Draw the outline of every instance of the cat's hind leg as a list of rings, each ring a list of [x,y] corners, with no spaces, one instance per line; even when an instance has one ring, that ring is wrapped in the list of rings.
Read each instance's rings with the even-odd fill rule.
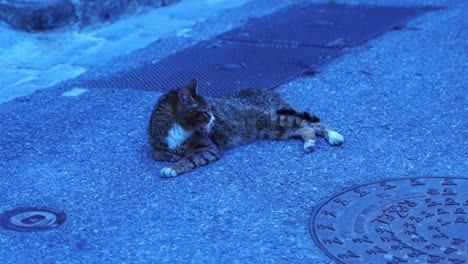
[[[319,122],[320,123],[311,123],[310,126],[314,129],[317,136],[325,138],[329,144],[334,145],[332,146],[337,146],[341,145],[344,141],[344,137],[340,134],[329,127],[323,123]]]
[[[314,128],[308,125],[309,121],[305,117],[312,118],[308,113],[299,113],[292,109],[281,109],[276,111],[276,121],[275,123],[279,126],[272,130],[279,134],[273,138],[284,140],[292,138],[301,138],[304,142],[303,148],[307,152],[311,152],[315,150],[316,134]]]
[[[341,145],[344,141],[344,137],[337,132],[333,130],[325,124],[320,122],[318,118],[305,112],[301,113],[296,111],[293,109],[281,109],[276,112],[274,124],[278,127],[274,127],[271,131],[273,135],[268,136],[268,133],[263,133],[267,135],[267,138],[275,138],[280,140],[284,140],[290,138],[301,138],[304,142],[304,151],[311,152],[315,150],[316,135],[324,138],[332,145],[336,146]]]
[[[316,133],[313,127],[309,126],[309,122],[310,123],[320,122],[319,118],[312,116],[306,112],[298,112],[291,108],[285,108],[275,111],[278,116],[278,125],[285,127],[290,127],[286,130],[292,131],[292,133],[289,133],[289,136],[295,138],[300,137],[304,142],[304,150],[307,152],[311,152],[315,150]]]
[[[315,130],[312,127],[306,126],[303,127],[296,130],[296,135],[303,139],[304,143],[303,147],[306,152],[311,152],[315,150],[316,134]]]

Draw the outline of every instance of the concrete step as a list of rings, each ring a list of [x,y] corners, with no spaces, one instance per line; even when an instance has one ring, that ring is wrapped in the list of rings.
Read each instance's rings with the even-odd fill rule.
[[[48,0],[44,1],[40,0],[5,0],[0,2],[0,18],[15,28],[27,31],[39,31],[51,29],[63,26],[78,20],[75,13],[75,6],[68,0]]]
[[[0,19],[6,22],[16,29],[32,32],[37,31],[43,31],[65,26],[71,24],[75,24],[81,27],[105,21],[115,21],[124,14],[136,12],[141,7],[159,7],[169,5],[181,0],[95,0],[91,1],[87,0],[2,0],[0,3]]]

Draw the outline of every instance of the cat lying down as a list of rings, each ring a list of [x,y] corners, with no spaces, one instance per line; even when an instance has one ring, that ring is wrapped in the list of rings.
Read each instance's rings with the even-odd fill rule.
[[[162,177],[175,177],[216,161],[220,158],[224,150],[258,139],[284,140],[294,138],[303,139],[305,151],[312,152],[315,146],[316,136],[323,137],[332,145],[341,145],[344,140],[343,136],[333,130],[316,117],[304,112],[300,112],[294,109],[291,104],[274,91],[259,89],[246,89],[227,97],[210,99],[204,98],[197,93],[197,81],[192,79],[187,86],[169,92],[161,96],[152,113],[149,125],[149,136],[153,151],[153,155],[156,160],[175,162],[172,166],[163,168],[160,172]]]

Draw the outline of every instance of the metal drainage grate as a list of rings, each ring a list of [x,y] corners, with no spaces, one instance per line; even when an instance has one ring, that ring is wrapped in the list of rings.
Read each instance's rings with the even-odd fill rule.
[[[63,211],[56,209],[52,208],[40,207],[22,207],[7,211],[0,215],[0,227],[10,230],[21,232],[26,232],[45,231],[50,230],[56,228],[65,222],[67,216]]]
[[[441,9],[440,7],[426,6],[401,7],[391,6],[348,5],[336,4],[302,4],[288,7],[259,19],[255,19],[244,25],[222,34],[220,38],[225,40],[258,43],[285,43],[303,46],[314,46],[335,48],[352,47],[359,45],[389,30],[401,28],[411,19],[424,13]]]
[[[167,57],[155,64],[147,64],[138,68],[112,77],[108,79],[89,81],[82,85],[89,88],[97,88],[101,87],[167,91],[185,85],[187,81],[195,77],[199,78],[199,86],[203,95],[218,96],[229,94],[247,87],[270,88],[276,87],[303,73],[319,66],[340,54],[340,50],[332,50],[325,48],[312,47],[306,48],[281,45],[261,45],[214,40],[203,42]]]
[[[112,88],[167,91],[185,85],[188,79],[198,78],[200,89],[204,95],[217,96],[229,94],[248,87],[272,89],[305,73],[312,73],[325,63],[340,55],[346,50],[342,48],[358,45],[394,27],[400,27],[411,18],[436,9],[431,7],[413,7],[353,6],[330,4],[320,5],[294,5],[267,16],[251,21],[245,25],[171,55],[158,62],[146,64],[135,69],[118,73],[106,79],[86,81],[78,85],[88,88]]]
[[[468,178],[449,178],[427,177],[390,180],[359,186],[343,192],[327,200],[316,210],[310,221],[309,226],[312,235],[317,244],[331,257],[341,263],[466,263],[468,259]]]

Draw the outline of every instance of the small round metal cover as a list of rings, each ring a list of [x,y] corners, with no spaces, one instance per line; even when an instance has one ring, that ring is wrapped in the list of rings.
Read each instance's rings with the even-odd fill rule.
[[[318,245],[331,257],[341,263],[468,263],[468,178],[438,177],[426,177],[389,180],[359,186],[345,191],[329,199],[319,206],[310,220],[309,227],[312,236]]]
[[[0,215],[0,226],[5,229],[12,230],[20,232],[26,232],[45,231],[53,229],[59,226],[65,222],[66,218],[66,214],[62,211],[54,208],[42,207],[21,207],[5,212]]]

